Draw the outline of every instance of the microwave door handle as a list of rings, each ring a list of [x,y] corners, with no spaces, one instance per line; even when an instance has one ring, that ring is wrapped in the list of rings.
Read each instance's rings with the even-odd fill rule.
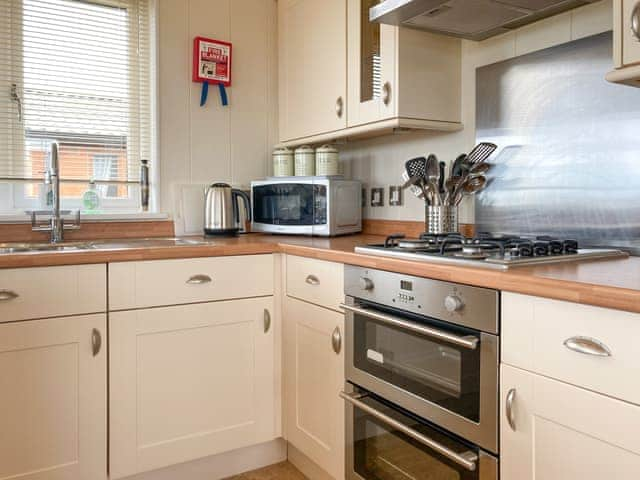
[[[339,396],[353,405],[394,429],[399,431],[427,447],[442,455],[462,467],[469,471],[475,471],[477,467],[478,455],[472,451],[467,451],[462,453],[458,453],[432,439],[394,419],[361,401],[360,398],[367,396],[358,393],[352,394],[348,394],[340,391]]]
[[[392,315],[384,314],[368,309],[356,306],[341,303],[340,307],[345,310],[373,319],[386,324],[408,330],[426,336],[447,342],[467,349],[474,350],[477,348],[479,339],[473,336],[461,336],[406,320]]]

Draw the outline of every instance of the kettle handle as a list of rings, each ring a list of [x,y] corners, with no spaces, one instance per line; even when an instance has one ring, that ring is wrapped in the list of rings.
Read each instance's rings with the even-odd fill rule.
[[[252,219],[251,214],[251,210],[250,206],[251,204],[249,195],[245,192],[241,190],[237,189],[232,189],[232,197],[241,197],[244,202],[246,220],[251,221]],[[236,218],[239,223],[240,220],[239,213],[237,205],[237,199],[235,205],[235,209],[237,217]]]

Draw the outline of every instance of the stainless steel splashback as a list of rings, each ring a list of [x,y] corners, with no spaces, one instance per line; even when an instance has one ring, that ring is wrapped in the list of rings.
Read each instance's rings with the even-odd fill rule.
[[[605,82],[604,74],[612,68],[612,35],[605,33],[477,69],[477,97],[476,124],[478,141],[492,141],[500,147],[489,162],[495,163],[488,188],[476,197],[476,222],[480,231],[526,234],[548,234],[576,238],[589,245],[604,245],[640,248],[640,90]]]

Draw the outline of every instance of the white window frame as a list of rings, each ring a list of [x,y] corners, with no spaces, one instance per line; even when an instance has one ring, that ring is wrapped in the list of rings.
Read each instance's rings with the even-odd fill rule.
[[[152,213],[157,211],[159,193],[158,188],[159,184],[158,175],[159,171],[157,137],[157,73],[156,69],[157,61],[157,33],[155,17],[156,11],[156,0],[149,0],[149,29],[148,33],[149,47],[150,82],[148,91],[150,111],[150,146],[149,144],[151,171],[150,202],[149,211],[153,217],[158,217]],[[47,208],[43,203],[43,194],[34,198],[27,195],[28,182],[0,182],[0,221],[11,218],[26,217],[25,210]],[[128,218],[133,214],[140,212],[140,190],[136,184],[119,184],[127,188],[128,196],[120,198],[106,197],[101,197],[100,209],[105,216],[112,218],[119,213]],[[63,209],[82,209],[82,200],[81,196],[77,198],[64,197],[63,202]],[[17,27],[19,31],[12,34],[18,45],[11,45],[11,51],[20,51],[22,42],[22,32],[19,21]],[[22,72],[21,55],[10,54],[13,72]],[[86,0],[92,3],[107,6],[116,6],[118,3],[108,0]],[[20,78],[20,83],[18,87],[20,97],[24,98],[23,91],[24,80]],[[26,132],[21,132],[25,151],[27,139]],[[32,184],[36,184],[41,189],[44,183],[40,184],[35,179]],[[137,35],[137,31],[129,30],[129,36]],[[92,217],[101,216],[94,213]],[[22,9],[18,14],[22,17]],[[144,217],[150,214],[140,214]],[[22,1],[17,2],[22,6]],[[135,46],[135,41],[130,43]],[[19,130],[13,129],[14,133]]]

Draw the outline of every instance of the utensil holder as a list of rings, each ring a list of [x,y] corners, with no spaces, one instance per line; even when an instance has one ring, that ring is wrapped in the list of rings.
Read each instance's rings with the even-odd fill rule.
[[[458,232],[458,206],[441,205],[443,206],[426,206],[426,229],[428,234],[437,234],[454,233]]]

